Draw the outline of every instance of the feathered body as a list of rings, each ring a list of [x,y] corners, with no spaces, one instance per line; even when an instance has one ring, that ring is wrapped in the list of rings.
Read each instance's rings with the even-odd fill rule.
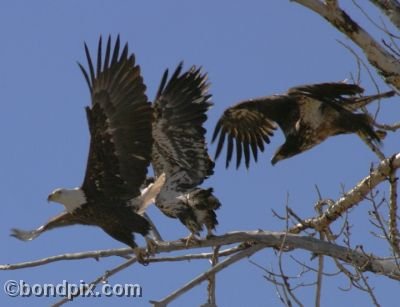
[[[213,174],[214,163],[208,155],[203,124],[207,118],[206,112],[212,104],[209,100],[210,96],[207,92],[207,76],[201,73],[200,69],[193,67],[182,73],[182,64],[180,64],[168,81],[168,70],[163,76],[153,107],[154,112],[153,129],[153,137],[154,141],[152,155],[152,163],[156,176],[165,173],[166,181],[156,199],[156,205],[167,216],[178,219],[189,229],[192,234],[197,234],[202,230],[204,224],[209,235],[217,224],[215,210],[219,208],[220,204],[219,200],[214,196],[212,188],[204,189],[199,187],[206,178]]]
[[[130,55],[126,44],[121,53],[119,36],[112,51],[110,37],[108,41],[103,62],[102,55],[102,43],[100,38],[98,48],[97,63],[95,68],[86,45],[85,50],[89,67],[88,71],[79,64],[90,89],[92,103],[90,107],[86,107],[86,111],[91,139],[86,171],[83,183],[80,188],[72,189],[56,189],[47,200],[62,203],[67,210],[44,225],[33,231],[23,231],[15,229],[12,234],[20,239],[31,240],[43,232],[53,228],[75,224],[94,225],[100,227],[109,235],[133,248],[141,261],[134,238],[133,233],[138,233],[146,237],[150,229],[150,223],[140,214],[148,204],[143,199],[149,200],[158,193],[153,189],[148,189],[145,195],[141,195],[140,187],[146,178],[147,170],[151,160],[152,140],[152,111],[151,106],[145,94],[145,86],[142,79],[139,66],[135,64],[134,54]]]
[[[380,136],[373,128],[373,119],[366,113],[355,113],[354,111],[376,99],[393,96],[393,91],[371,96],[359,97],[363,90],[359,85],[339,83],[324,83],[294,87],[284,94],[263,97],[241,102],[227,109],[217,123],[213,136],[213,142],[218,138],[216,157],[219,157],[227,137],[227,148],[226,167],[228,167],[233,155],[234,148],[236,143],[237,168],[241,163],[242,157],[244,155],[246,167],[250,165],[250,151],[257,162],[258,150],[264,151],[265,145],[270,143],[270,139],[278,125],[282,130],[286,139],[284,144],[278,148],[271,161],[273,165],[281,160],[286,159],[310,149],[332,136],[340,134],[355,133],[370,142],[380,143]]]

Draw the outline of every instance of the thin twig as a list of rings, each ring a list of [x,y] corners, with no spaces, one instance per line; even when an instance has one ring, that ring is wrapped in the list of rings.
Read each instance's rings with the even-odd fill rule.
[[[381,306],[378,301],[374,293],[373,289],[369,284],[367,279],[362,272],[358,272],[366,288],[366,291],[370,296],[373,303],[376,307],[380,307]]]
[[[283,293],[285,297],[285,301],[288,306],[291,306],[292,304],[289,298],[289,296],[295,301],[297,305],[302,307],[303,305],[293,292],[293,291],[289,283],[289,280],[284,272],[282,264],[283,264],[282,258],[285,250],[286,240],[286,236],[284,236],[280,247],[278,253],[278,266],[280,273],[281,278],[283,282],[282,282],[284,286],[282,287]],[[288,226],[289,218],[289,213],[288,209],[289,199],[287,196],[286,213],[286,227],[285,231],[286,235],[288,233],[289,225]]]
[[[76,253],[68,253],[60,255],[52,256],[32,261],[18,263],[14,264],[10,264],[0,265],[0,270],[13,270],[25,268],[34,267],[47,264],[54,262],[68,260],[77,260],[93,258],[97,261],[101,258],[115,256],[119,256],[124,257],[133,253],[131,248],[121,248],[119,249],[113,249],[94,251],[88,251]]]
[[[209,279],[208,288],[207,286],[208,294],[208,298],[207,307],[215,307],[217,306],[216,301],[216,274],[211,274]],[[214,248],[213,255],[211,259],[211,264],[213,268],[218,262],[219,258],[219,252],[220,246],[218,246]]]
[[[316,307],[320,307],[321,306],[322,286],[323,277],[324,263],[324,257],[323,255],[319,255],[318,258],[318,268],[316,286],[315,305]],[[321,240],[325,240],[325,238],[324,233],[320,232],[320,238]]]
[[[101,276],[97,278],[89,284],[92,285],[96,285],[106,280],[110,277],[130,266],[136,262],[136,257],[132,257],[132,258],[128,260],[114,268],[110,270],[108,270]],[[52,305],[52,307],[58,307],[70,301],[74,298],[81,295],[81,293],[79,292],[61,300]]]
[[[394,132],[398,130],[399,128],[400,130],[400,122],[392,124],[380,124],[376,123],[373,125],[381,129]]]
[[[220,262],[205,272],[201,274],[189,282],[179,289],[175,291],[166,297],[159,301],[149,301],[156,307],[165,307],[171,302],[197,285],[208,279],[210,275],[214,274],[224,269],[234,263],[244,258],[249,257],[258,251],[265,247],[261,244],[255,244],[238,253],[233,255],[226,259]]]
[[[396,170],[392,169],[389,176],[390,190],[389,216],[389,237],[391,245],[393,249],[394,254],[398,257],[400,256],[399,239],[399,233],[397,223],[397,217],[398,219],[397,213],[398,209],[397,200],[397,187],[398,179],[396,176]]]
[[[289,230],[292,233],[298,233],[308,228],[313,228],[319,231],[325,228],[340,217],[343,213],[357,204],[367,197],[368,193],[387,178],[392,170],[400,167],[400,153],[388,159],[381,161],[377,168],[371,171],[370,175],[363,179],[353,188],[342,197],[336,201],[334,205],[328,207],[326,211],[320,216],[305,220],[304,223],[296,225]]]

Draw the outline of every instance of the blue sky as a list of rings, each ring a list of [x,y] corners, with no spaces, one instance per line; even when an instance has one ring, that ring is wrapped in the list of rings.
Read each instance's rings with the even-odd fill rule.
[[[0,263],[16,263],[64,253],[121,247],[120,243],[105,235],[100,229],[80,226],[51,231],[31,242],[23,243],[9,236],[12,227],[31,229],[38,226],[63,209],[56,204],[47,204],[46,197],[54,188],[79,186],[83,178],[87,155],[89,138],[84,107],[90,103],[88,88],[75,62],[85,63],[83,41],[87,42],[91,50],[95,50],[99,35],[121,35],[121,39],[128,42],[140,65],[150,99],[154,97],[163,72],[167,68],[174,69],[182,59],[187,66],[201,65],[209,75],[214,106],[210,111],[206,125],[208,142],[215,124],[224,109],[243,99],[283,92],[291,86],[307,83],[344,80],[357,72],[357,64],[353,55],[336,41],[353,44],[317,15],[290,1],[252,1],[251,5],[236,1],[95,1],[17,1],[0,1],[0,98],[1,112],[0,131],[2,146],[0,153],[2,203],[0,207],[0,241],[3,245]],[[260,229],[282,231],[285,225],[273,216],[271,209],[283,213],[286,202],[302,217],[313,216],[313,205],[318,198],[315,187],[317,183],[323,197],[335,199],[366,175],[372,162],[377,159],[355,135],[334,137],[313,150],[271,167],[269,162],[277,146],[283,142],[282,134],[278,132],[256,165],[248,171],[243,168],[225,170],[223,158],[217,162],[214,175],[203,186],[212,186],[223,205],[218,214],[220,224],[216,233],[222,234],[228,231]],[[163,263],[144,267],[135,265],[109,279],[109,283],[140,283],[143,288],[143,297],[134,299],[134,306],[147,306],[149,300],[160,299],[210,267],[206,261],[187,263]],[[263,279],[263,271],[245,260],[218,274],[217,299],[220,306],[273,306],[279,304],[274,287]],[[90,281],[124,261],[117,257],[108,259],[61,262],[34,268],[0,273],[0,284],[10,279],[23,280],[29,283],[50,283]],[[388,255],[388,247],[379,241],[371,239],[368,217],[369,203],[364,203],[351,211],[353,242],[381,255]],[[337,277],[324,280],[323,306],[331,306],[356,304],[362,306],[369,305],[369,296],[359,291],[342,292],[337,288],[349,285],[345,279]],[[152,208],[149,212],[165,239],[173,240],[187,235],[187,231],[178,221],[166,218]],[[391,306],[391,295],[399,288],[396,282],[371,276],[371,282],[382,305]],[[91,299],[77,298],[70,306],[87,306],[132,305],[132,298],[113,298]],[[54,298],[10,298],[0,293],[1,306],[48,305],[58,300]],[[206,301],[205,284],[180,297],[172,306],[198,306]],[[382,103],[379,121],[387,123],[398,121],[399,107],[395,98]],[[277,265],[274,251],[264,251],[251,258],[265,268]],[[385,141],[383,151],[387,154],[399,152],[395,134],[389,134]],[[306,305],[313,305],[314,287],[297,292]],[[362,71],[361,84],[369,95],[375,91],[367,73]],[[301,270],[286,256],[285,266],[294,274]],[[311,254],[297,251],[297,259],[309,261]],[[361,21],[361,14],[349,5],[349,10]],[[375,29],[363,19],[362,24],[375,33]],[[380,15],[374,8],[366,7],[373,16]],[[214,153],[216,147],[210,144],[210,153]],[[334,272],[334,267],[327,265],[327,271]],[[316,277],[310,274],[306,281],[311,281]]]

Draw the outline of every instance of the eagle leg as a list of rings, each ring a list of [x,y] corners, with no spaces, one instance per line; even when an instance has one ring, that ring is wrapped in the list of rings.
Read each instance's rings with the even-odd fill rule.
[[[147,266],[149,263],[148,259],[149,255],[147,251],[147,250],[144,249],[139,247],[135,247],[134,249],[133,247],[133,252],[135,253],[137,261],[141,264],[145,266]]]
[[[145,238],[147,245],[147,251],[149,255],[155,255],[155,252],[156,254],[158,248],[158,244],[157,241],[151,238],[146,236]]]
[[[191,232],[188,236],[181,239],[179,240],[183,242],[184,242],[186,247],[189,247],[191,245],[196,245],[198,244],[200,239],[197,237],[196,233]]]
[[[209,227],[207,227],[207,232],[206,239],[210,239],[214,237],[216,236],[213,234],[213,228]]]

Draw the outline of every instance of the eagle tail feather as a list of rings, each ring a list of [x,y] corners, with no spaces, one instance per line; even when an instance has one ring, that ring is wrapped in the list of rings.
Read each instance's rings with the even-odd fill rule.
[[[373,129],[373,119],[367,114],[353,114],[356,115],[355,120],[356,118],[357,134],[362,138],[366,138],[375,143],[376,144],[380,145],[381,141],[384,137],[385,136],[380,133],[379,133]]]

